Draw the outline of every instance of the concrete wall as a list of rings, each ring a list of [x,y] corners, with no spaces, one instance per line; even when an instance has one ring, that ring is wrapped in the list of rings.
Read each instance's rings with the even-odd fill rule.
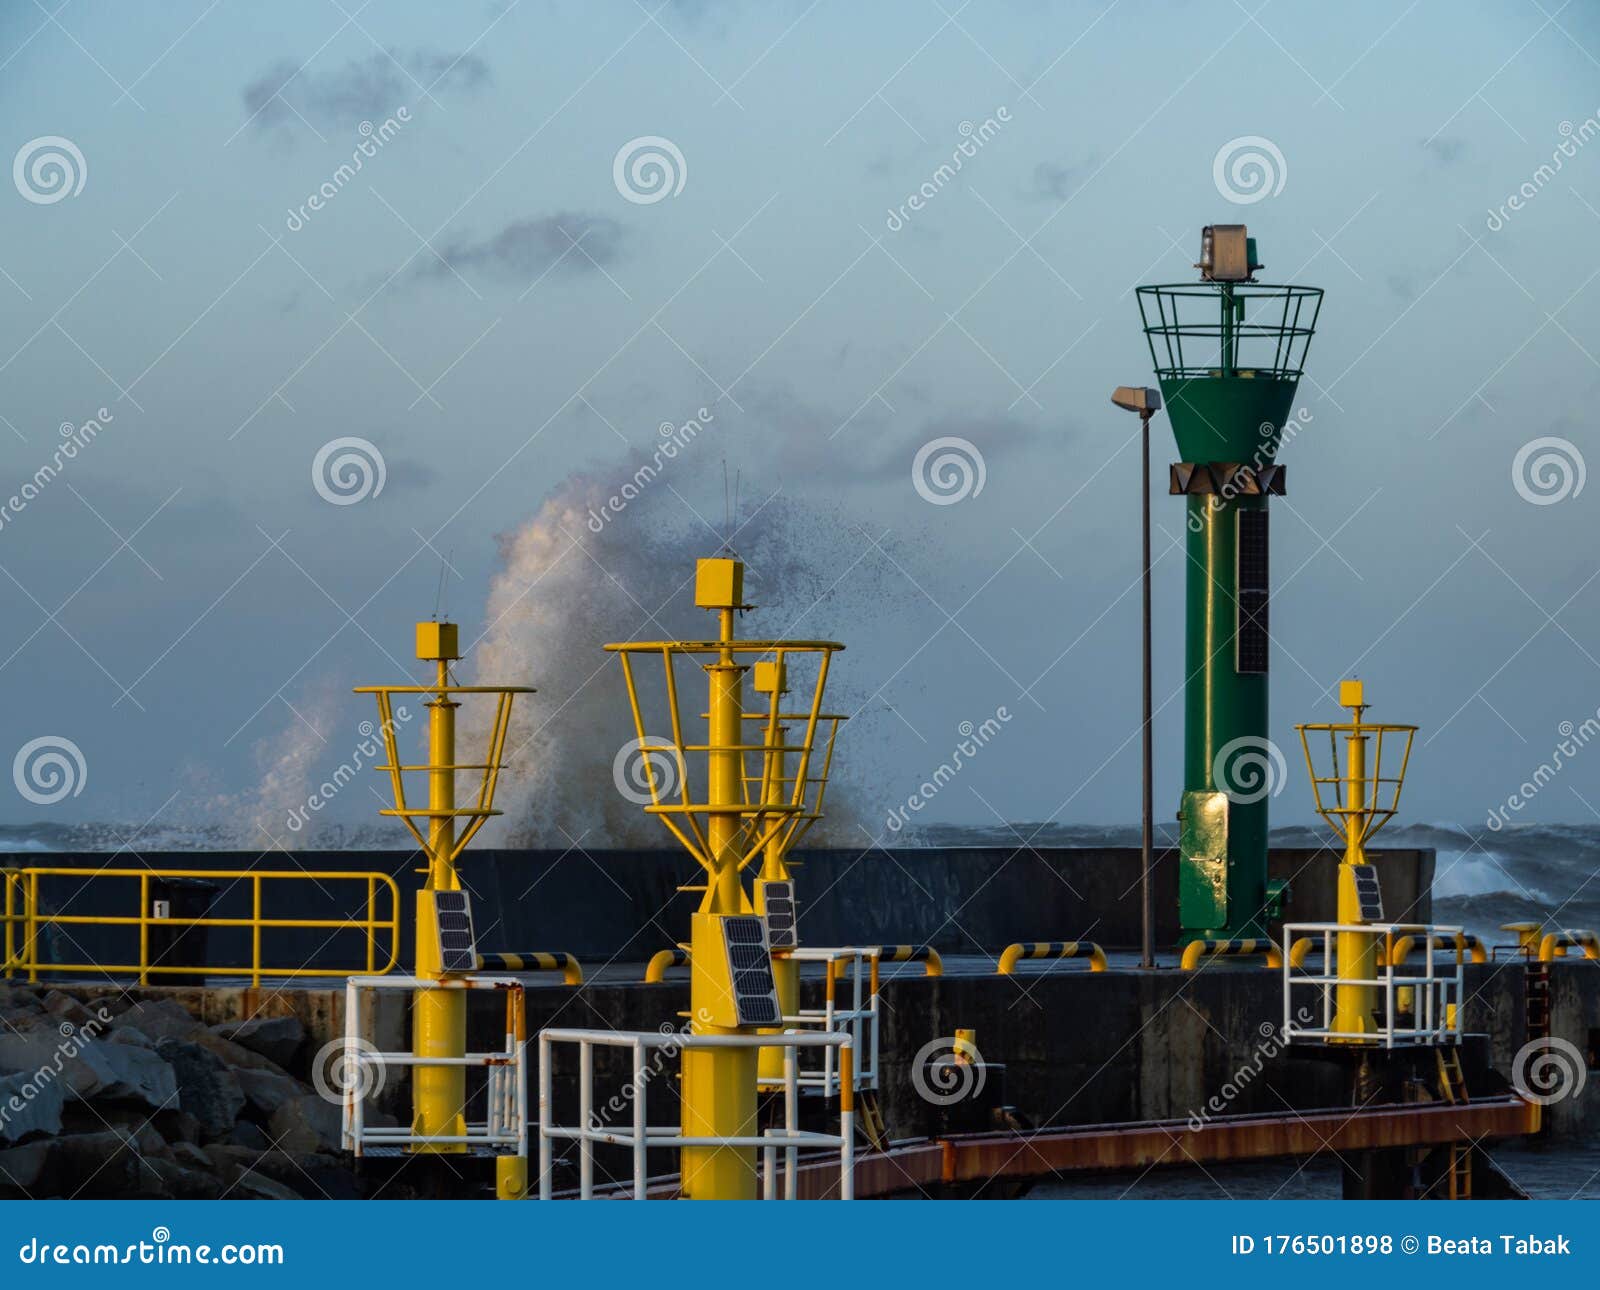
[[[799,892],[802,937],[814,944],[929,942],[947,953],[993,953],[1015,940],[1091,939],[1109,947],[1135,946],[1139,940],[1139,855],[1136,849],[909,849],[802,852]],[[481,950],[566,950],[587,961],[640,960],[684,937],[697,895],[675,890],[695,878],[695,867],[686,855],[673,851],[487,850],[469,852],[461,872],[472,893]],[[238,852],[145,855],[150,867],[385,872],[401,886],[402,964],[410,963],[411,894],[421,882],[416,855],[402,852],[305,851],[291,856]],[[1327,921],[1335,918],[1334,877],[1339,855],[1331,850],[1283,848],[1271,853],[1271,874],[1291,883],[1285,915],[1292,921]],[[1376,851],[1389,916],[1426,922],[1435,853],[1425,850]],[[268,917],[335,918],[356,913],[365,889],[350,883],[265,883]],[[56,912],[130,914],[138,904],[135,879],[100,879],[86,883],[75,876],[43,880],[44,904]],[[280,965],[310,962],[331,968],[357,966],[365,950],[359,933],[271,930],[266,951]],[[50,936],[54,961],[133,961],[135,930],[62,928]],[[1156,856],[1157,942],[1170,945],[1176,938],[1176,875],[1172,852]],[[73,852],[49,857],[47,863],[80,870],[130,864],[129,858]],[[219,917],[249,915],[249,883],[225,885],[213,910]],[[246,933],[212,929],[214,959],[247,960]]]

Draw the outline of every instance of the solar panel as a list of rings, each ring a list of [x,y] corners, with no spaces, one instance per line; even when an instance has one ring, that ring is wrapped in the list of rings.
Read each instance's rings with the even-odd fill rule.
[[[470,972],[476,970],[477,960],[468,894],[463,891],[440,891],[434,893],[434,905],[442,968],[452,972]]]
[[[1237,571],[1236,670],[1241,673],[1264,674],[1268,669],[1268,513],[1264,510],[1241,510],[1238,514],[1237,549]]]
[[[797,926],[793,883],[788,881],[768,881],[763,884],[763,898],[771,945],[772,949],[793,949],[798,945]]]
[[[1365,922],[1381,922],[1384,918],[1380,887],[1376,867],[1370,864],[1352,866],[1353,875],[1361,919]]]
[[[722,929],[727,950],[738,1025],[776,1025],[781,1019],[771,967],[766,920],[759,916],[740,915],[722,918]]]

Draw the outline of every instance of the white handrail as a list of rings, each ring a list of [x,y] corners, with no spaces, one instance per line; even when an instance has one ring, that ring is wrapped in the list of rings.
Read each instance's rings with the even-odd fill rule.
[[[344,1060],[349,1064],[343,1073],[342,1137],[344,1148],[361,1158],[368,1147],[468,1146],[492,1155],[528,1156],[528,1096],[525,1063],[527,1044],[521,1033],[524,985],[515,977],[478,975],[440,980],[414,977],[351,977],[346,980]],[[376,1050],[364,1036],[363,993],[383,990],[408,992],[423,988],[508,991],[508,1015],[504,1048],[498,1051],[472,1052],[452,1057]],[[368,1126],[365,1119],[369,1069],[377,1072],[379,1086],[386,1067],[483,1067],[487,1080],[485,1120],[465,1123],[465,1134],[419,1134],[404,1126]]]
[[[1283,954],[1283,1034],[1287,1041],[1381,1044],[1385,1048],[1424,1046],[1459,1043],[1462,1035],[1465,954],[1454,938],[1465,934],[1461,926],[1408,923],[1319,923],[1284,925],[1283,942],[1286,948],[1302,935],[1321,938],[1322,972],[1294,968],[1289,953]],[[1384,963],[1373,978],[1342,977],[1337,970],[1336,937],[1356,932],[1373,938],[1415,936],[1421,938],[1425,953],[1419,968],[1409,970],[1405,964]],[[1335,999],[1338,986],[1369,986],[1382,1000],[1377,1029],[1356,1032],[1335,1027]],[[1316,1013],[1305,1006],[1294,1007],[1296,992],[1310,989],[1320,994],[1321,1025],[1310,1025],[1303,1017]],[[1409,1015],[1397,1009],[1399,990],[1410,989],[1414,997]],[[1451,948],[1437,948],[1436,937]],[[1411,1025],[1401,1024],[1406,1014],[1411,1017]]]
[[[851,989],[850,1005],[842,1008],[830,994],[825,996],[822,1008],[799,1008],[795,1014],[782,1016],[782,1022],[789,1027],[815,1027],[823,1031],[848,1031],[852,1037],[855,1063],[853,1071],[855,1092],[870,1092],[878,1089],[879,1020],[879,994],[872,986],[872,967],[881,954],[881,947],[804,947],[786,952],[796,962],[825,964],[831,972],[833,964],[845,964],[844,971],[834,978]],[[825,1098],[839,1095],[839,1081],[832,1047],[823,1050],[821,1070],[800,1067],[799,1087],[820,1090]],[[782,1080],[762,1079],[758,1086],[767,1092],[782,1089]]]
[[[627,1032],[574,1028],[550,1028],[539,1033],[539,1198],[553,1198],[553,1143],[559,1140],[579,1143],[579,1196],[592,1199],[595,1145],[631,1147],[633,1196],[642,1201],[648,1193],[647,1152],[653,1148],[717,1147],[756,1148],[763,1154],[763,1196],[777,1200],[777,1153],[784,1152],[784,1198],[795,1199],[798,1191],[798,1153],[801,1147],[838,1150],[840,1159],[840,1199],[853,1199],[854,1111],[842,1108],[837,1135],[798,1128],[799,1079],[797,1053],[808,1049],[853,1050],[852,1035],[846,1031],[788,1031],[778,1034],[696,1034],[689,1032]],[[683,1134],[680,1127],[648,1124],[646,1052],[665,1049],[675,1054],[687,1049],[772,1048],[785,1049],[784,1125],[756,1135],[711,1136]],[[632,1050],[632,1121],[629,1129],[597,1127],[594,1122],[593,1052],[600,1047]],[[552,1046],[559,1044],[577,1045],[579,1052],[579,1124],[561,1125],[554,1122]]]

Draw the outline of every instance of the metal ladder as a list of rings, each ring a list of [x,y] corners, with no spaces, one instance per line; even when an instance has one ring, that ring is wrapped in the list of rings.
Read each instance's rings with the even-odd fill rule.
[[[1527,1036],[1529,1040],[1550,1038],[1550,984],[1548,963],[1530,957],[1525,968],[1525,1003]]]
[[[872,1148],[881,1152],[888,1149],[887,1129],[875,1088],[857,1092],[857,1125]]]
[[[1440,1095],[1448,1104],[1461,1105],[1470,1100],[1461,1066],[1459,1049],[1451,1046],[1435,1048]],[[1466,1200],[1472,1198],[1472,1144],[1450,1143],[1447,1149],[1449,1153],[1447,1168],[1448,1198],[1452,1200]]]

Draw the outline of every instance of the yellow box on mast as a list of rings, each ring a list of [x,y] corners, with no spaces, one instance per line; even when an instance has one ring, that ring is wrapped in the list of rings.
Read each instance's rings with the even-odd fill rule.
[[[460,658],[457,626],[454,622],[421,621],[416,624],[416,657],[420,660],[429,661],[456,660]]]
[[[697,606],[710,609],[743,608],[743,563],[733,558],[699,558],[696,569],[695,602]]]

